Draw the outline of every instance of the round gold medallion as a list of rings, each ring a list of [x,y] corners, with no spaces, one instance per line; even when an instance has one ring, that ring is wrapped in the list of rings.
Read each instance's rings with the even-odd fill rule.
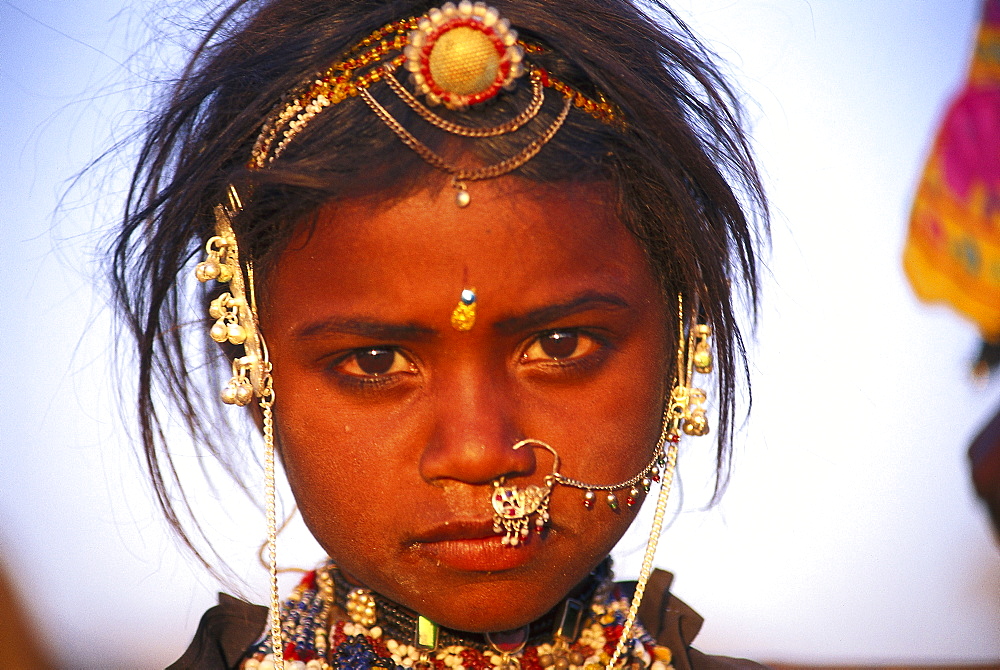
[[[524,73],[522,48],[517,44],[517,34],[493,7],[489,7],[484,3],[464,0],[457,5],[451,2],[432,10],[418,21],[417,28],[409,33],[405,67],[410,73],[410,80],[418,95],[424,95],[430,104],[442,104],[451,109],[461,110],[494,97],[501,89],[512,86],[514,81]]]
[[[436,40],[428,59],[429,69],[433,80],[442,91],[461,96],[473,95],[490,87],[498,77],[500,57],[492,41],[481,31],[472,28],[461,26],[445,32]]]

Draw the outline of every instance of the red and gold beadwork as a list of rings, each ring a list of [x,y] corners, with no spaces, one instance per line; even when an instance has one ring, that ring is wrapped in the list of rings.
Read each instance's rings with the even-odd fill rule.
[[[464,1],[456,5],[449,3],[422,16],[404,19],[384,25],[347,50],[342,57],[308,81],[289,96],[291,100],[278,106],[264,123],[253,147],[248,165],[249,169],[263,169],[278,157],[321,111],[353,97],[362,97],[373,84],[386,81],[402,100],[414,108],[394,74],[402,68],[410,72],[412,86],[431,103],[437,102],[456,110],[490,99],[512,84],[525,72],[530,72],[536,91],[531,105],[518,117],[494,129],[470,129],[418,111],[425,119],[444,131],[468,137],[484,137],[516,131],[536,114],[541,105],[540,89],[556,91],[572,106],[605,123],[618,127],[624,126],[621,112],[599,92],[595,99],[575,89],[540,67],[529,65],[524,56],[544,52],[543,47],[518,39],[517,34],[495,10],[484,3]],[[518,165],[523,161],[505,161],[503,169]],[[492,169],[483,178],[495,176]]]
[[[408,35],[409,44],[404,51],[406,57],[405,68],[411,73],[410,80],[419,95],[424,95],[431,105],[442,104],[451,109],[461,110],[494,97],[503,88],[509,86],[524,73],[522,48],[517,44],[517,34],[495,8],[464,0],[457,5],[449,1],[439,9],[433,9],[417,22],[417,28]]]

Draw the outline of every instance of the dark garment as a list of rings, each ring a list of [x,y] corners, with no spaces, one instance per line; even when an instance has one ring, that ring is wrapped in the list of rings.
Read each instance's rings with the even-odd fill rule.
[[[972,468],[972,478],[975,489],[980,498],[985,502],[990,513],[998,540],[1000,540],[1000,412],[997,412],[977,436],[972,443],[969,450],[969,456]]]
[[[262,635],[267,624],[268,609],[262,606],[253,605],[221,593],[218,605],[211,608],[203,615],[194,639],[184,655],[166,670],[237,670],[250,648]],[[748,660],[706,655],[691,648],[690,643],[700,630],[703,620],[696,612],[670,593],[669,589],[673,575],[656,569],[651,576],[639,612],[639,619],[660,644],[667,646],[674,654],[672,664],[675,670],[751,670],[765,667]],[[635,583],[627,583],[622,585],[628,590],[634,589]]]

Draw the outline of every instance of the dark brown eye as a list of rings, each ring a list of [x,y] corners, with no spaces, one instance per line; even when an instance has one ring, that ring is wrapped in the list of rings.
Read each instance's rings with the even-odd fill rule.
[[[538,343],[545,355],[554,360],[570,358],[577,350],[579,342],[579,336],[576,332],[561,331],[549,333],[539,338]]]
[[[389,346],[370,346],[370,347],[354,349],[346,352],[334,362],[331,368],[343,381],[348,378],[353,379],[352,383],[365,384],[377,382],[381,384],[397,382],[419,373],[418,368],[406,354],[397,348]]]
[[[578,359],[583,359],[598,353],[602,348],[600,342],[593,336],[585,332],[574,329],[567,329],[540,334],[532,340],[521,355],[520,362],[524,364],[567,364]]]
[[[358,368],[365,374],[375,376],[386,374],[392,369],[397,355],[395,351],[390,349],[375,349],[359,351],[354,355]]]

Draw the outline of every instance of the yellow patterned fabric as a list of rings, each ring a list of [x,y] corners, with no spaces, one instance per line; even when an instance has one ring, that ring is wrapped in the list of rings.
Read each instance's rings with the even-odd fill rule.
[[[985,0],[983,16],[967,84],[951,104],[940,127],[915,197],[903,260],[905,271],[916,294],[927,302],[945,302],[977,324],[985,341],[1000,342],[1000,0]]]

